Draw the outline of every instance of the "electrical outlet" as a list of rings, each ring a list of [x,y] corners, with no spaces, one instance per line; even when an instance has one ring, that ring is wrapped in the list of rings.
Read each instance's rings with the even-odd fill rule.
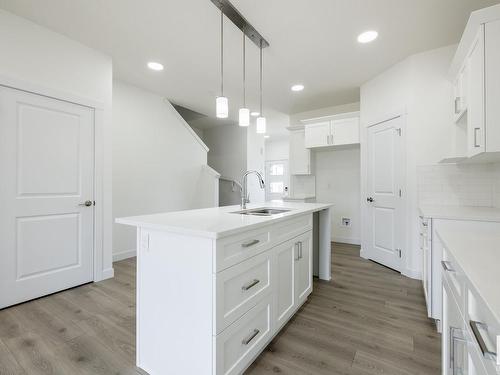
[[[341,222],[341,226],[348,227],[352,226],[351,225],[351,220],[350,218],[342,217]]]

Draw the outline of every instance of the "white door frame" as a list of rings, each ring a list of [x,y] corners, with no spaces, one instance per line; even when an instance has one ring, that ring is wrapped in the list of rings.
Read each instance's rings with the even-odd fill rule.
[[[409,275],[408,262],[408,258],[411,251],[408,236],[408,223],[407,212],[409,212],[407,207],[408,203],[407,174],[407,157],[406,142],[407,120],[406,110],[402,110],[379,118],[375,121],[365,124],[361,124],[362,128],[360,133],[361,137],[361,207],[362,222],[361,235],[362,238],[361,243],[360,256],[366,259],[370,258],[364,249],[368,247],[367,230],[370,218],[368,205],[365,203],[368,196],[368,155],[367,151],[368,133],[368,129],[375,126],[401,117],[401,127],[402,131],[401,138],[401,156],[403,161],[400,165],[401,186],[402,194],[401,198],[402,222],[402,245],[403,243],[401,262],[401,274],[405,275]]]
[[[286,172],[284,180],[284,188],[287,187],[288,189],[288,193],[290,193],[290,180],[289,159],[275,159],[271,160],[265,160],[264,164],[265,168],[265,174],[264,178],[265,182],[265,194],[266,202],[268,199],[268,191],[269,185],[268,178],[269,174],[268,165],[270,163],[274,163],[283,162],[286,166]]]
[[[94,109],[94,199],[96,203],[94,207],[94,222],[93,267],[93,280],[94,282],[113,277],[114,273],[112,266],[108,268],[104,269],[104,250],[108,248],[111,256],[111,243],[112,223],[105,220],[106,216],[111,215],[111,185],[104,178],[104,170],[109,170],[105,164],[106,160],[105,143],[105,104],[101,102],[77,96],[73,94],[10,77],[0,75],[0,85],[5,87],[51,98]],[[105,233],[109,238],[105,239]]]

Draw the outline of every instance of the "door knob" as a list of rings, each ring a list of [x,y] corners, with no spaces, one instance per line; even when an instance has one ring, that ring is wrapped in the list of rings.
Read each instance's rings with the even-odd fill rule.
[[[367,202],[371,203],[375,201],[374,200],[372,197],[368,197],[367,200]]]
[[[92,201],[88,200],[83,203],[79,204],[79,206],[85,206],[87,207],[92,206]]]

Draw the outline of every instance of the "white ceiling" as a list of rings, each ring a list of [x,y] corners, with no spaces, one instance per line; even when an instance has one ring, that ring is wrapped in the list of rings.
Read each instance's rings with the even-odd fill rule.
[[[264,51],[264,112],[270,124],[271,134],[281,132],[288,121],[287,114],[351,102],[359,100],[359,85],[393,64],[414,53],[458,42],[471,11],[498,3],[498,0],[316,0],[312,1],[284,0],[232,0],[240,11],[271,44]],[[210,0],[46,0],[0,0],[0,7],[55,30],[113,57],[115,75],[119,78],[163,95],[176,103],[204,114],[213,115],[219,87],[219,12]],[[231,115],[234,120],[242,101],[241,32],[226,19],[225,56],[225,80],[226,94],[229,98]],[[258,107],[258,48],[248,41],[247,58],[248,101],[252,110]],[[371,44],[361,45],[356,42],[357,35],[368,28],[379,31],[379,38]],[[163,63],[166,68],[163,72],[154,72],[146,69],[146,62],[153,60]],[[305,91],[298,93],[290,92],[290,86],[295,83],[305,84]],[[216,120],[208,118],[200,122],[199,127],[211,127]]]

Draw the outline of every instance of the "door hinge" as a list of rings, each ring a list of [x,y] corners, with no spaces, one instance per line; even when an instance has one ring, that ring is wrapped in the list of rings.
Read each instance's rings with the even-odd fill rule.
[[[397,247],[396,251],[399,258],[402,258],[402,249],[398,248]]]
[[[402,129],[401,128],[397,128],[395,129],[399,136],[403,135],[402,134]]]

